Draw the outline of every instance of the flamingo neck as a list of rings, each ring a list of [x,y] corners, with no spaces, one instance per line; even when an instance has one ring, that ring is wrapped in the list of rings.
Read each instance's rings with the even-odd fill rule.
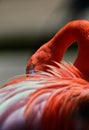
[[[89,21],[81,20],[76,20],[78,21],[73,21],[69,23],[60,30],[59,31],[47,44],[49,45],[47,45],[50,49],[51,47],[52,52],[55,56],[55,60],[59,62],[60,62],[67,48],[75,41],[77,41],[78,45],[78,55],[74,63],[75,66],[85,75],[89,76],[89,57],[88,59],[89,55]]]

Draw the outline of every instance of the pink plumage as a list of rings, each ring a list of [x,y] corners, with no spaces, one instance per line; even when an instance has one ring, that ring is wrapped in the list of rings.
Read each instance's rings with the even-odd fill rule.
[[[0,130],[56,130],[85,130],[89,129],[89,95],[88,68],[89,62],[87,58],[85,59],[81,59],[80,55],[81,56],[83,56],[82,47],[83,46],[87,46],[88,49],[83,51],[88,51],[89,35],[89,22],[87,21],[83,21],[79,20],[81,21],[74,21],[70,23],[63,28],[63,30],[60,30],[56,36],[50,41],[46,44],[41,47],[31,58],[28,62],[27,67],[27,74],[20,76],[4,85],[0,90]],[[64,33],[67,32],[67,33],[71,31],[71,27],[74,36],[73,37],[75,36],[75,32],[78,31],[79,35],[78,42],[86,41],[85,42],[79,49],[80,49],[78,57],[74,65],[62,62],[61,61],[64,51],[67,46],[65,45],[66,43],[66,38],[62,41],[62,38],[64,38]],[[55,48],[59,49],[60,50],[59,56],[57,56],[58,54],[58,50],[54,53]],[[83,60],[85,60],[87,64],[88,65],[83,65],[81,64]],[[62,46],[57,43],[58,41],[60,44],[60,40],[61,41],[64,42]],[[80,35],[83,37],[79,41]],[[85,52],[84,56],[89,53]],[[67,45],[70,44],[67,40]],[[61,51],[60,49],[63,48]],[[31,72],[31,74],[28,73]],[[70,39],[69,42],[71,41]],[[47,51],[46,49],[47,46]]]

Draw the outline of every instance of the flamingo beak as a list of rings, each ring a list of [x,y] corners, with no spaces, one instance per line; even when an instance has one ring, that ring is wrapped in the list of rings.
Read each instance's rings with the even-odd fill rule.
[[[29,74],[34,74],[35,73],[34,66],[32,63],[29,68]]]

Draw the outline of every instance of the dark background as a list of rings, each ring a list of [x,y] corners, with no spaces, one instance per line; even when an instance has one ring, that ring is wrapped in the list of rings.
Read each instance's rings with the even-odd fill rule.
[[[38,48],[43,44],[52,38],[57,31],[68,22],[72,20],[80,19],[84,19],[89,20],[89,0],[0,0],[0,85],[1,85],[7,81],[8,79],[17,75],[25,73],[25,69],[26,63],[29,58],[33,53]],[[77,54],[77,46],[73,45],[67,52],[63,60],[70,61],[68,62],[73,62]]]

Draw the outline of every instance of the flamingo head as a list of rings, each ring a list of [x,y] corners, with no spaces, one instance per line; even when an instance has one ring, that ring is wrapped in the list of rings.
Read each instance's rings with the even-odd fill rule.
[[[47,71],[47,66],[45,65],[54,65],[55,67],[54,61],[58,62],[62,62],[61,61],[66,50],[75,40],[78,44],[78,55],[74,63],[74,67],[75,65],[77,69],[79,69],[80,73],[81,71],[85,77],[86,80],[89,80],[89,61],[88,57],[89,53],[89,21],[83,20],[77,20],[75,21],[70,22],[57,32],[55,36],[49,41],[38,49],[34,55],[30,58],[27,64],[26,72],[29,73],[31,73],[32,69],[35,70],[44,71],[42,70]]]

